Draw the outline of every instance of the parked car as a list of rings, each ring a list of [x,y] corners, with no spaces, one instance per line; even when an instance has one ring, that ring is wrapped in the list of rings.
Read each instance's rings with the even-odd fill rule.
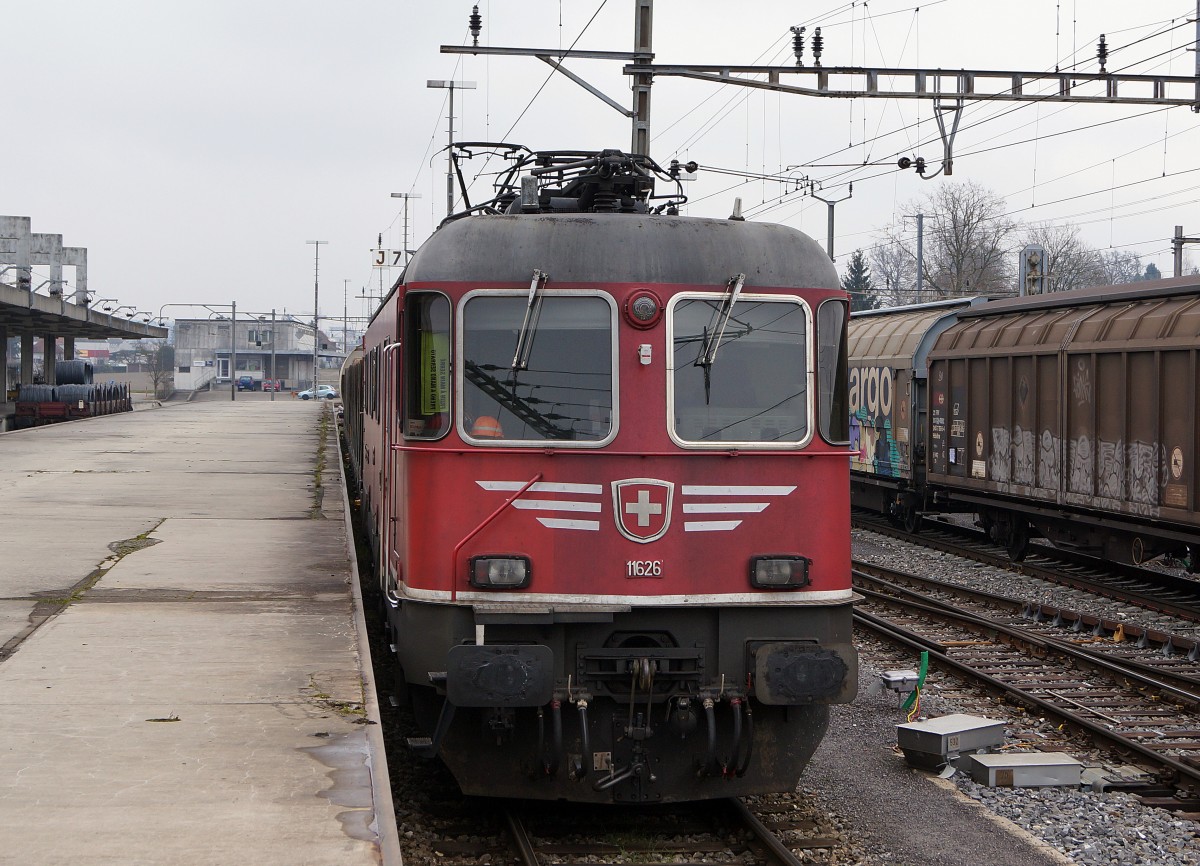
[[[316,390],[316,397],[319,399],[335,399],[339,397],[338,392],[332,386],[326,385],[319,385]],[[313,399],[314,395],[313,389],[310,388],[299,392],[297,396],[301,399],[307,400]]]
[[[237,379],[236,387],[238,391],[251,391],[258,390],[259,381],[248,375],[242,375]]]
[[[280,379],[267,379],[262,381],[262,390],[266,392],[272,391],[279,392],[284,390],[284,380]]]

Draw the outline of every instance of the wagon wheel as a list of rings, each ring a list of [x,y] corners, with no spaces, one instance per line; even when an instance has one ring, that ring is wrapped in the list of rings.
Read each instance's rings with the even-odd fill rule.
[[[906,506],[903,510],[903,527],[905,531],[911,534],[916,534],[920,532],[923,521],[922,515],[914,508],[910,506]]]
[[[1023,518],[1013,517],[1010,522],[1005,544],[1006,550],[1012,562],[1019,562],[1023,561],[1028,551],[1029,541],[1029,532],[1027,523]]]

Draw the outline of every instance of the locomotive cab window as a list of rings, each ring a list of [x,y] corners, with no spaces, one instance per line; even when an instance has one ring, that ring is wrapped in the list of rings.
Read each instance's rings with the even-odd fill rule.
[[[615,373],[615,304],[604,294],[563,294],[543,289],[531,300],[528,292],[478,292],[467,295],[460,309],[461,376],[460,434],[468,441],[481,445],[557,442],[565,446],[601,445],[611,440],[617,429],[613,401]]]
[[[681,296],[671,306],[668,323],[672,349],[668,412],[673,440],[684,445],[729,445],[769,447],[794,447],[805,443],[810,435],[810,371],[808,357],[810,322],[807,308],[799,299],[757,295],[723,295]]]
[[[822,437],[831,444],[841,445],[850,443],[849,427],[848,388],[847,304],[839,300],[827,300],[818,307],[817,319],[819,416],[819,424]]]
[[[406,296],[404,312],[404,372],[402,378],[403,431],[406,437],[425,439],[440,438],[450,429],[450,304],[446,297],[437,293],[415,292]]]

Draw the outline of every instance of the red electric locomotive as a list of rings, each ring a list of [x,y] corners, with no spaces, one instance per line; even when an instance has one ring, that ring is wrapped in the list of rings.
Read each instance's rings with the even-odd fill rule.
[[[605,153],[532,153],[522,148],[460,145],[459,155],[488,151],[511,160],[493,200],[446,221],[420,249],[368,327],[362,362],[348,371],[344,391],[363,420],[357,459],[402,690],[430,735],[413,748],[442,758],[468,794],[596,802],[668,802],[792,790],[824,733],[830,704],[850,701],[856,692],[857,656],[852,644],[846,386],[847,300],[831,262],[811,238],[781,225],[677,216],[681,195],[657,203],[654,177],[675,180],[646,157]]]

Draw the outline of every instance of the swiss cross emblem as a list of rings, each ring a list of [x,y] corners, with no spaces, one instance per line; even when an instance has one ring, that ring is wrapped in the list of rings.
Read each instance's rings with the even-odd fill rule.
[[[638,543],[649,543],[661,538],[667,531],[670,521],[674,484],[656,479],[638,478],[612,482],[612,487],[615,521],[618,529],[625,538]]]

